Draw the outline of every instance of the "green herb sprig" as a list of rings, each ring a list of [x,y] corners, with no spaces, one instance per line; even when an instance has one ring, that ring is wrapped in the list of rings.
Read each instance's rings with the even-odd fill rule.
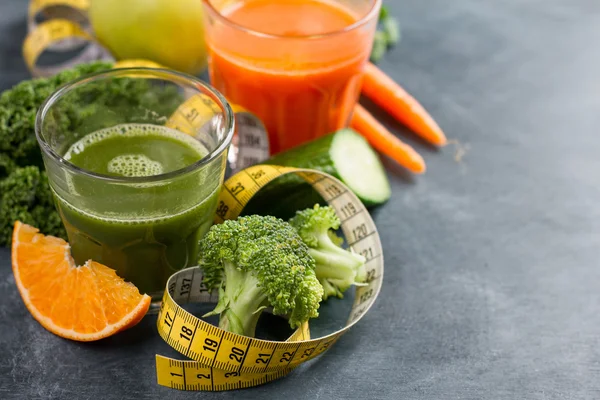
[[[378,20],[378,28],[375,34],[373,45],[370,57],[370,61],[375,63],[381,60],[387,51],[393,46],[400,42],[401,36],[400,25],[397,19],[390,15],[388,8],[386,6],[382,6],[380,12]]]

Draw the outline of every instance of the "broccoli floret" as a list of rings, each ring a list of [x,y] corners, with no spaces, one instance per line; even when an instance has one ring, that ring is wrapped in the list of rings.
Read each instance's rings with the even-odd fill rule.
[[[332,231],[337,230],[341,223],[333,208],[328,206],[322,207],[317,204],[312,208],[297,212],[295,217],[290,220],[290,224],[297,230],[301,238],[309,247],[309,252],[316,262],[315,271],[317,277],[324,289],[323,300],[331,296],[342,298],[344,293],[351,285],[363,283],[366,279],[365,258],[358,254],[340,247],[344,241]]]
[[[290,327],[295,328],[305,321],[318,316],[318,308],[324,291],[315,275],[314,262],[306,245],[291,226],[283,220],[269,216],[250,215],[214,225],[200,242],[200,264],[204,271],[204,282],[208,289],[219,288],[219,300],[215,309],[205,316],[220,314],[219,326],[228,331],[253,337],[259,316],[264,308],[271,306],[275,315],[288,315]]]
[[[66,234],[58,213],[54,208],[46,174],[34,166],[15,168],[11,174],[0,182],[0,246],[10,246],[13,223],[17,220],[36,227],[46,234],[66,238]]]

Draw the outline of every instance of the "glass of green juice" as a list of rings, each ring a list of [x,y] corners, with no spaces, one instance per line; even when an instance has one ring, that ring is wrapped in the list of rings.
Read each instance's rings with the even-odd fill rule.
[[[190,76],[162,69],[129,68],[110,70],[81,78],[59,89],[47,99],[38,111],[35,128],[55,202],[67,231],[73,257],[79,265],[94,260],[116,270],[118,275],[136,285],[141,292],[151,295],[154,301],[160,300],[168,277],[177,270],[197,265],[199,240],[211,226],[224,176],[228,149],[234,132],[234,118],[231,108],[223,96],[206,84]],[[194,100],[203,107],[189,107]]]

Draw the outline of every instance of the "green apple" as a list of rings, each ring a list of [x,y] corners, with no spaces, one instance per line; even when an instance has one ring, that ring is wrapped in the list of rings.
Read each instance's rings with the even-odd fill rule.
[[[204,36],[202,0],[92,0],[89,13],[91,23],[97,38],[113,55],[117,60],[130,59],[147,59],[173,69],[192,74],[198,74],[206,68],[206,48]]]

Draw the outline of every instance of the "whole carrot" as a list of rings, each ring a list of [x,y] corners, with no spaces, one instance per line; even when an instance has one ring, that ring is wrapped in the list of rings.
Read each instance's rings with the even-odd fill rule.
[[[425,163],[422,157],[410,146],[404,143],[390,132],[380,123],[365,109],[361,105],[357,104],[354,109],[350,125],[353,129],[363,135],[371,145],[377,150],[393,159],[401,165],[413,172],[419,174],[425,173],[426,168]]]
[[[417,134],[433,144],[440,146],[444,146],[447,142],[445,135],[438,125],[422,106],[414,98],[382,71],[373,64],[368,62],[365,71],[361,92],[393,116],[396,120],[405,125]]]

